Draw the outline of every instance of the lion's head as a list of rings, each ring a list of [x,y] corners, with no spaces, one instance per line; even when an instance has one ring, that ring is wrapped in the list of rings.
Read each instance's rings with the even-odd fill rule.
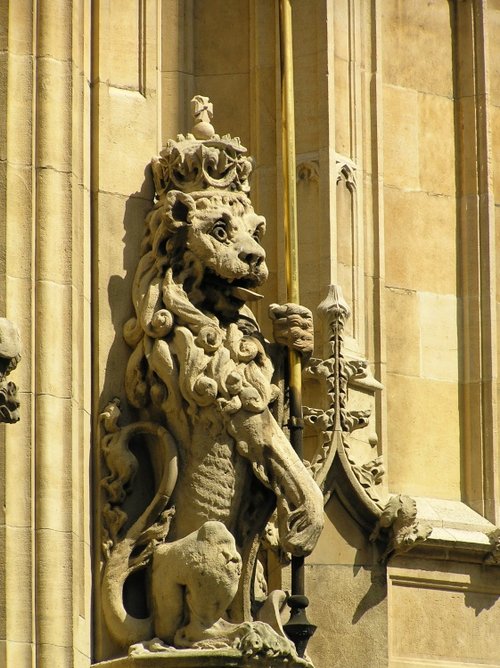
[[[149,243],[156,267],[163,272],[170,267],[175,281],[181,283],[189,294],[194,289],[206,288],[232,291],[245,301],[245,289],[261,285],[267,278],[268,272],[261,240],[265,230],[265,219],[255,213],[250,201],[244,193],[227,191],[211,190],[188,194],[173,190],[168,193],[161,206],[154,211],[149,220]]]

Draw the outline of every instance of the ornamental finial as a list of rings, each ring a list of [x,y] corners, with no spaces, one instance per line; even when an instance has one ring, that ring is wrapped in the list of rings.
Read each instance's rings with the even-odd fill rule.
[[[214,127],[210,122],[213,116],[213,105],[206,96],[197,95],[192,98],[191,103],[193,116],[195,120],[195,125],[193,126],[192,133],[196,139],[203,140],[211,139],[215,133]]]

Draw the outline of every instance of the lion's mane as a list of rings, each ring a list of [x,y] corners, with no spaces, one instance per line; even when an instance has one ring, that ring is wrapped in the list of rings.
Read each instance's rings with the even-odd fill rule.
[[[231,208],[234,214],[241,215],[252,208],[250,201],[244,193],[215,190],[187,194],[173,190],[165,194],[147,216],[145,222],[146,230],[141,249],[141,256],[132,287],[132,297],[135,314],[124,326],[124,339],[133,349],[127,365],[125,385],[129,401],[137,408],[145,408],[151,403],[164,413],[181,408],[179,393],[175,380],[179,375],[178,364],[167,348],[174,335],[175,326],[181,325],[192,333],[197,346],[210,356],[221,343],[221,333],[215,315],[205,313],[195,306],[193,296],[201,302],[204,297],[200,293],[206,268],[203,261],[186,246],[187,229],[197,217],[218,206]],[[260,388],[258,404],[262,411],[269,401],[271,365],[264,362],[264,350],[258,350],[259,368],[265,367],[264,379],[253,364],[246,371],[249,383]],[[208,382],[212,385],[216,380],[212,377]],[[204,338],[214,343],[200,342]],[[196,392],[195,401],[200,398]]]

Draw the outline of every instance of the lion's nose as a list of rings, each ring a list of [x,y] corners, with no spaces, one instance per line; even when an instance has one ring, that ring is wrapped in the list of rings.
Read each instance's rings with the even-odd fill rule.
[[[258,249],[258,250],[254,248],[250,250],[251,249],[242,248],[238,254],[238,258],[250,266],[256,268],[260,266],[265,259],[265,251]]]

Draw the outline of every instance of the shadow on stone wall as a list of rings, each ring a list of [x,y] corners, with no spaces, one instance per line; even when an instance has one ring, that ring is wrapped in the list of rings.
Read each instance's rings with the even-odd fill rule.
[[[306,585],[307,594],[311,601],[310,615],[311,621],[317,624],[318,628],[309,645],[309,652],[316,665],[331,668],[368,665],[372,668],[386,668],[388,651],[387,640],[387,599],[386,568],[378,562],[379,556],[377,549],[368,541],[368,533],[363,531],[342,505],[338,497],[334,494],[326,508],[328,526],[311,560],[318,562],[308,566]],[[366,658],[368,663],[359,663]]]
[[[123,217],[122,256],[123,275],[114,274],[109,279],[107,287],[109,310],[114,333],[114,338],[108,353],[102,388],[99,399],[99,407],[100,411],[115,395],[124,399],[124,377],[125,367],[131,352],[123,338],[123,326],[134,313],[131,298],[131,292],[134,275],[140,255],[140,248],[144,233],[144,219],[153,206],[154,194],[154,185],[150,165],[144,169],[144,180],[139,190],[129,196],[125,204],[125,209]],[[108,249],[102,248],[100,253],[106,253]],[[125,419],[127,418],[125,405],[123,405]],[[101,226],[107,223],[103,220]],[[109,250],[113,255],[114,250]]]

